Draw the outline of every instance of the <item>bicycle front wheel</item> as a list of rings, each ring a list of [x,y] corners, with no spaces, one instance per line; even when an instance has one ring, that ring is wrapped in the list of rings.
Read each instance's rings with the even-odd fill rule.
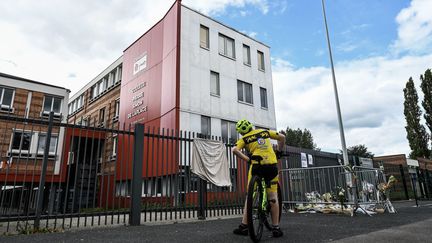
[[[259,242],[262,236],[264,222],[266,218],[265,213],[262,207],[263,199],[263,192],[262,183],[261,179],[257,176],[253,176],[249,183],[248,187],[247,202],[247,216],[249,235],[253,242]]]

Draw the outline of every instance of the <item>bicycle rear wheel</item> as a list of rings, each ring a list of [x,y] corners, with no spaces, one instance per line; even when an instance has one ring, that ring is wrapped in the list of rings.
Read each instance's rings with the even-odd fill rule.
[[[279,209],[279,219],[278,223],[280,223],[282,214],[283,207],[282,204],[282,197],[280,185],[278,182],[277,189],[277,193]],[[272,225],[268,222],[268,218],[265,218],[264,224],[265,226],[268,230],[272,230]],[[269,205],[271,205],[270,202]],[[270,214],[272,213],[270,212],[269,212]],[[269,209],[270,211],[270,208]]]
[[[257,176],[253,176],[249,183],[248,187],[247,202],[247,216],[249,235],[253,242],[259,242],[262,236],[263,230],[263,225],[266,218],[265,213],[262,208],[263,196],[263,191],[261,179]]]

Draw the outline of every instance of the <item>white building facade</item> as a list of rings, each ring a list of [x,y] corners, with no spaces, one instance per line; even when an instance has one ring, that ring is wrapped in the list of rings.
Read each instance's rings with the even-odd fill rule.
[[[273,88],[270,55],[270,48],[242,33],[220,23],[200,13],[182,5],[181,11],[180,68],[180,129],[210,135],[221,136],[225,138],[236,138],[235,122],[241,119],[248,119],[257,127],[272,129],[276,128]]]

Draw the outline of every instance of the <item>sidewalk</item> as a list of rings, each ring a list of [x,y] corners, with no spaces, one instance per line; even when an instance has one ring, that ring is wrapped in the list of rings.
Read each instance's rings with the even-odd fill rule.
[[[395,202],[394,207],[398,210],[398,214],[382,214],[371,217],[364,215],[353,217],[345,215],[311,214],[284,214],[281,223],[281,227],[285,234],[282,238],[270,238],[270,232],[266,231],[261,242],[327,242],[331,241],[342,242],[429,242],[432,222],[432,202],[421,201],[419,208],[415,207],[415,201]],[[0,242],[12,242],[16,243],[25,242],[119,242],[238,242],[251,242],[248,237],[233,235],[231,230],[240,223],[240,218],[225,219],[153,225],[132,227],[120,226],[105,228],[88,229],[69,231],[58,233],[11,236],[0,236]]]

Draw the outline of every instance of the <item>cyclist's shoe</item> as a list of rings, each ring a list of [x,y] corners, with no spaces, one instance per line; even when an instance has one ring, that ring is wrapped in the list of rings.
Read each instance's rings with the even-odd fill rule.
[[[239,235],[248,235],[248,226],[242,223],[242,224],[239,225],[238,228],[234,229],[233,233]]]
[[[272,231],[272,233],[273,237],[278,238],[278,237],[282,237],[283,236],[283,232],[281,230],[279,226],[273,226]]]

